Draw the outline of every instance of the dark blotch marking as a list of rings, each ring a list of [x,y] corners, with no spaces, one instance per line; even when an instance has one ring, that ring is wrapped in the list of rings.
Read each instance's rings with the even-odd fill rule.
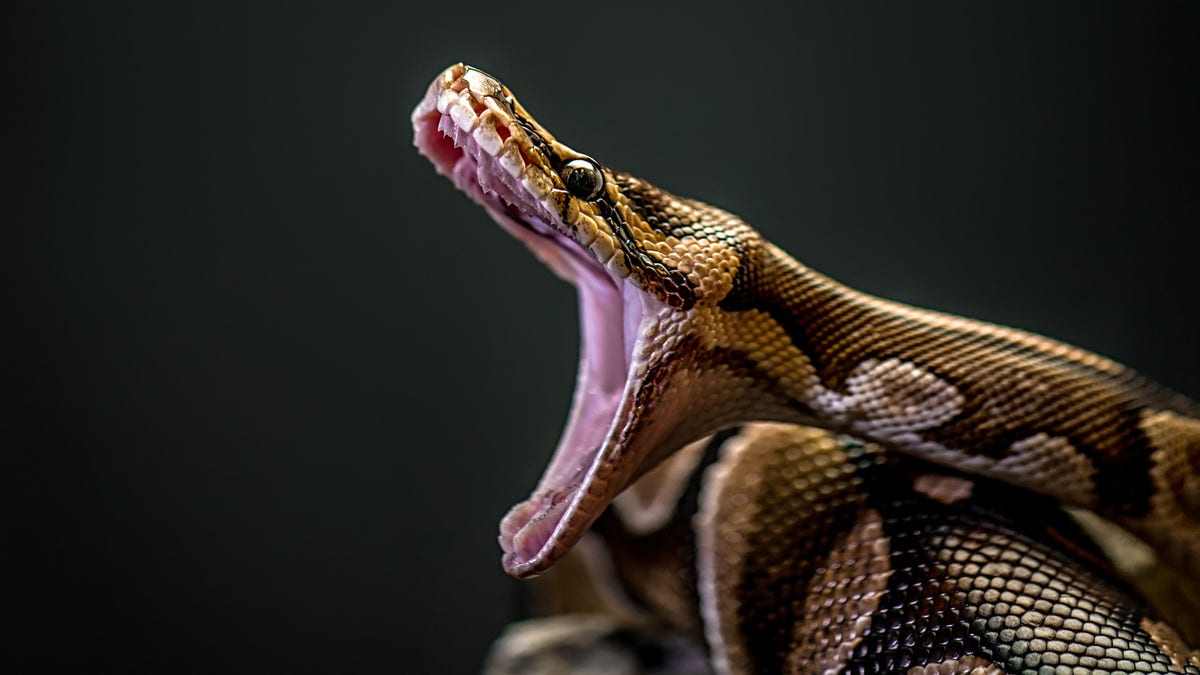
[[[1103,626],[1145,638],[1128,642],[1137,662],[1166,664],[1165,656],[1156,650],[1139,625],[1145,614],[1131,590],[1115,576],[1100,552],[1074,522],[1050,499],[1029,495],[1007,485],[978,479],[971,498],[947,505],[912,491],[910,478],[920,473],[948,472],[905,457],[890,465],[875,465],[859,473],[864,476],[869,505],[881,515],[889,546],[892,572],[870,626],[844,669],[848,673],[889,673],[972,655],[1014,669],[1008,672],[1037,672],[1042,657],[1003,623],[1005,618],[1023,615],[1022,605],[1045,600],[1040,586],[1017,578],[1019,602],[971,601],[962,584],[974,589],[975,576],[967,575],[967,567],[950,568],[946,560],[974,560],[979,570],[989,561],[1033,559],[1038,570],[1068,582],[1056,601],[1073,608],[1082,601],[1093,603]],[[1065,536],[1079,543],[1079,556],[1058,549],[1058,539]],[[1022,662],[1018,668],[1011,659],[1015,654]]]
[[[727,590],[740,601],[738,630],[755,673],[784,673],[789,655],[799,647],[794,640],[797,626],[804,626],[809,621],[804,602],[816,574],[820,572],[826,561],[825,555],[839,538],[849,534],[859,519],[865,496],[842,481],[841,489],[832,491],[826,498],[826,508],[821,511],[810,510],[799,517],[795,527],[783,531],[770,527],[753,527],[744,536],[749,554],[744,562],[745,570],[737,587]],[[758,490],[757,498],[785,504],[795,490],[788,475],[776,470],[762,472],[763,483]],[[855,465],[875,463],[871,453],[851,452],[848,460]],[[827,488],[840,481],[827,481]],[[799,632],[812,634],[811,629]]]
[[[766,371],[745,351],[720,347],[702,348],[699,337],[686,334],[677,344],[672,355],[653,364],[649,367],[635,398],[635,410],[646,410],[659,403],[658,397],[666,388],[675,372],[682,367],[693,367],[697,364],[716,364],[742,378],[749,378],[761,383],[772,382]],[[790,397],[784,389],[774,385],[763,390],[777,401],[789,407],[802,416],[812,416],[812,410],[803,403]]]

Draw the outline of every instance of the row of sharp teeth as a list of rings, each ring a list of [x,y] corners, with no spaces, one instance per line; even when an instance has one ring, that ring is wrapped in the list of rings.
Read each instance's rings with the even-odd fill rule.
[[[449,116],[461,131],[470,135],[482,150],[495,159],[508,174],[517,179],[536,197],[545,200],[553,187],[542,171],[523,158],[519,145],[514,136],[513,121],[498,100],[490,96],[475,97],[468,87],[464,87],[460,92],[448,87],[438,96],[436,107],[439,113]],[[508,130],[508,138],[502,139],[496,128],[502,126]]]
[[[438,126],[459,147],[466,147],[468,138],[474,141],[473,145],[491,157],[516,181],[525,189],[525,194],[545,203],[555,189],[548,176],[530,160],[525,160],[516,136],[523,133],[515,124],[504,104],[493,95],[478,95],[472,92],[472,86],[483,91],[493,88],[489,83],[471,81],[471,76],[483,77],[476,71],[468,71],[457,82],[447,83],[437,96],[435,105],[431,106],[426,101],[414,111],[414,115],[431,112],[433,108],[453,122],[455,130],[445,129],[444,122]],[[580,245],[591,252],[599,262],[622,278],[628,276],[628,271],[615,241],[611,235],[594,227],[581,227],[576,230]],[[546,211],[544,204],[525,203],[536,211]],[[508,131],[507,138],[502,139],[497,129],[501,125]],[[520,194],[515,184],[508,184],[514,195]]]
[[[472,135],[464,131],[448,116],[441,116],[437,129],[468,157],[471,163],[469,167],[455,167],[455,173],[465,169],[471,174],[468,180],[476,184],[486,193],[490,193],[504,202],[528,213],[537,213],[543,208],[522,186],[524,184],[507,172],[499,172],[486,168],[482,160],[486,153]],[[503,185],[498,187],[497,182]]]

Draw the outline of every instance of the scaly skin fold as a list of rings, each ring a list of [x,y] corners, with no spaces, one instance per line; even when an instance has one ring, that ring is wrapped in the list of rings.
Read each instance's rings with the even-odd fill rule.
[[[680,198],[572,150],[543,129],[497,79],[459,63],[436,79],[412,115],[418,149],[559,275],[578,286],[583,342],[574,408],[559,446],[531,499],[513,508],[500,527],[505,570],[521,578],[546,571],[575,543],[610,501],[628,485],[684,444],[742,421],[765,420],[799,423],[839,431],[966,472],[992,477],[1098,512],[1133,530],[1183,571],[1200,577],[1200,413],[1194,403],[1148,383],[1118,363],[1041,336],[881,300],[842,286],[795,261],[735,216],[701,202]]]

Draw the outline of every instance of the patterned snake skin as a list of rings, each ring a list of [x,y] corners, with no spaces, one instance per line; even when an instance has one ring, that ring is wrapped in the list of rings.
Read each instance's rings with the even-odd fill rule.
[[[703,638],[714,671],[722,673],[827,672],[891,673],[1086,672],[1200,672],[1200,657],[1129,590],[1059,504],[1088,509],[1138,535],[1176,572],[1185,594],[1200,572],[1200,408],[1102,357],[1029,333],[892,303],[854,291],[799,264],[733,215],[699,202],[678,198],[570,149],[541,127],[494,77],[459,63],[438,77],[412,114],[417,147],[436,167],[579,292],[583,341],[575,400],[564,435],[534,493],[503,519],[500,537],[506,571],[521,578],[545,573],[564,557],[593,525],[606,536],[610,567],[634,599],[668,626]],[[748,425],[706,444],[697,439],[753,420],[785,423]]]

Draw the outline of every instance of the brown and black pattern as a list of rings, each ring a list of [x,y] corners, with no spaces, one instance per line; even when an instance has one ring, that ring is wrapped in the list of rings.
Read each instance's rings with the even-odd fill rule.
[[[906,457],[882,455],[876,447],[842,443],[835,446],[821,434],[795,433],[790,448],[784,430],[764,442],[774,456],[793,454],[804,471],[789,471],[750,448],[721,458],[731,465],[719,489],[721,503],[767,505],[750,524],[741,520],[731,544],[743,566],[721,619],[736,627],[725,638],[738,643],[729,672],[942,673],[941,664],[991,664],[1006,673],[1114,673],[1159,672],[1200,674],[1195,655],[1168,655],[1162,646],[1178,644],[1178,636],[1152,636],[1147,628],[1159,625],[1105,565],[1103,556],[1052,501],[991,481],[976,481],[969,495],[955,499],[936,498],[914,489],[914,477],[942,474],[946,471]],[[739,519],[739,508],[727,507],[714,525],[718,531]],[[1073,553],[1062,550],[1063,541],[1078,542]],[[802,450],[822,443],[818,453]]]
[[[622,626],[637,654],[662,641],[663,630],[700,637],[699,622],[720,617],[726,644],[709,646],[727,656],[717,673],[816,673],[937,675],[979,673],[1043,674],[1200,673],[1200,654],[1189,649],[1170,628],[1156,619],[1114,575],[1102,553],[1053,502],[1001,484],[948,473],[944,469],[815,430],[779,425],[754,425],[709,439],[671,516],[659,530],[632,536],[611,512],[598,523],[621,583],[664,625]],[[701,617],[695,529],[706,525],[735,537],[717,540],[715,554],[736,561],[737,585],[713,589],[723,602],[719,617]],[[597,651],[615,649],[612,639],[590,639],[597,619],[573,619],[582,629],[552,640],[543,649],[559,652],[566,639],[582,663],[591,662]],[[716,523],[695,517],[707,508],[701,494],[717,495]],[[938,480],[952,485],[939,491]]]
[[[710,645],[732,673],[786,673],[786,665],[799,647],[794,634],[797,628],[805,625],[813,636],[837,622],[828,617],[817,618],[807,602],[812,595],[809,584],[820,572],[824,555],[847,546],[865,513],[867,495],[860,488],[859,463],[873,464],[880,457],[861,453],[853,458],[836,446],[829,436],[810,429],[798,432],[762,425],[740,435],[734,446],[727,445],[716,473],[710,473],[704,487],[706,502],[696,523],[712,536],[701,538],[701,593],[710,595],[705,612]],[[810,660],[821,661],[824,655],[819,653]],[[864,615],[870,606],[862,605]]]
[[[784,329],[795,348],[809,359],[823,385],[838,391],[854,368],[867,360],[896,358],[933,374],[956,388],[966,401],[962,410],[950,420],[922,434],[924,438],[967,455],[979,455],[999,460],[1009,455],[1014,443],[1040,434],[1064,440],[1095,467],[1093,502],[1085,504],[1111,516],[1141,518],[1151,514],[1151,498],[1157,489],[1150,474],[1155,447],[1141,425],[1146,411],[1173,411],[1185,415],[1196,415],[1196,404],[1146,381],[1129,370],[1097,359],[1104,368],[1064,353],[1037,348],[1008,336],[1016,331],[987,332],[981,324],[959,320],[951,324],[932,312],[897,312],[895,306],[855,292],[792,261],[764,249],[742,263],[732,290],[718,305],[727,312],[763,311]],[[1193,463],[1200,461],[1200,447],[1189,451]],[[1047,339],[1025,336],[1051,344]]]
[[[1159,651],[1140,625],[1147,615],[1119,584],[1087,566],[1086,561],[1064,553],[1058,545],[1063,539],[1085,543],[1086,539],[1047,499],[1015,494],[1012,489],[982,481],[970,499],[946,505],[913,492],[907,482],[882,476],[873,478],[870,503],[881,513],[890,548],[893,572],[867,632],[846,664],[847,672],[891,672],[970,656],[997,664],[1007,672],[1036,673],[1061,666],[1095,672],[1172,672],[1171,658]]]
[[[553,267],[559,256],[547,248],[563,244],[571,256],[590,256],[620,296],[641,292],[645,308],[629,363],[639,362],[610,431],[567,509],[546,543],[527,561],[506,557],[509,572],[523,577],[549,570],[624,487],[692,439],[741,422],[779,420],[856,433],[908,453],[1092,509],[1132,530],[1188,574],[1200,577],[1200,407],[1101,357],[1032,334],[891,303],[847,288],[794,261],[735,216],[700,202],[676,197],[641,180],[598,164],[606,187],[585,199],[571,193],[561,176],[569,161],[585,157],[554,140],[496,79],[458,63],[442,74],[413,113],[421,151]],[[956,497],[973,479],[950,480],[936,490],[913,489],[912,471],[937,471],[869,446],[839,446],[814,427],[751,425],[721,446],[721,456],[697,479],[694,569],[681,551],[678,518],[669,545],[650,537],[617,552],[618,560],[641,562],[624,574],[650,607],[673,605],[677,625],[702,616],[717,669],[723,672],[907,672],[913,675],[977,672],[1196,672],[1196,657],[1165,624],[1145,614],[1048,499],[986,482]],[[460,168],[462,142],[492,171],[475,186]],[[480,188],[501,175],[507,215]],[[532,224],[554,228],[564,239],[531,237]],[[540,504],[536,495],[513,511],[518,522]],[[655,574],[675,575],[665,594],[653,589]]]
[[[630,267],[630,272],[642,287],[655,295],[663,302],[669,306],[682,311],[690,310],[696,304],[697,290],[691,280],[681,270],[669,266],[651,256],[645,249],[644,245],[634,235],[630,227],[608,196],[603,196],[595,201],[595,207],[609,225]]]

